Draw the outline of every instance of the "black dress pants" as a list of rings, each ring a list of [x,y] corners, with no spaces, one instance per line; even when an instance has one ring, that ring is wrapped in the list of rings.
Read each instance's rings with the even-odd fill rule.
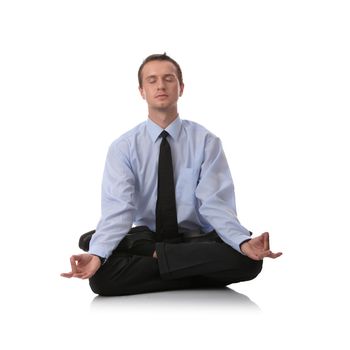
[[[239,253],[220,239],[206,241],[201,238],[193,238],[187,243],[185,239],[177,243],[159,242],[152,242],[145,240],[141,240],[131,248],[124,248],[122,243],[118,247],[90,280],[90,287],[94,293],[104,296],[116,296],[170,290],[207,287],[223,287],[233,283],[251,280],[259,274],[262,268],[262,261],[255,261]],[[151,257],[155,248],[158,258]]]

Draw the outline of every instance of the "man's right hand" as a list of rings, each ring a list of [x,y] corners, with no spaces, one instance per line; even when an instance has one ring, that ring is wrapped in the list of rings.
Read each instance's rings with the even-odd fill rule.
[[[81,254],[79,255],[73,255],[70,259],[71,267],[72,271],[67,273],[61,273],[61,276],[68,278],[74,277],[78,278],[85,279],[92,277],[101,266],[101,262],[99,257],[91,254]]]

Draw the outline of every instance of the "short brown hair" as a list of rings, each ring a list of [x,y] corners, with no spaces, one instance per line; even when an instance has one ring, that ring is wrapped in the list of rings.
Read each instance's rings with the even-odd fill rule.
[[[139,87],[142,87],[142,70],[145,64],[151,61],[157,61],[155,60],[164,61],[168,61],[175,65],[176,69],[177,77],[179,81],[180,85],[183,85],[183,80],[181,68],[177,62],[165,53],[161,54],[153,54],[149,56],[145,59],[144,60],[139,68],[138,73],[138,77]]]

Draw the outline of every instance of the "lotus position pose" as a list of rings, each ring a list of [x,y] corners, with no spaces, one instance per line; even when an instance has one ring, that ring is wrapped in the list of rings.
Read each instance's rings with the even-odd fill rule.
[[[145,58],[138,71],[139,91],[148,106],[148,119],[114,141],[109,148],[104,171],[102,189],[102,214],[96,230],[83,234],[78,245],[88,253],[71,256],[71,272],[61,273],[63,277],[89,279],[91,290],[98,295],[112,296],[189,288],[218,287],[253,279],[261,272],[263,258],[278,258],[283,253],[273,253],[269,246],[269,236],[267,232],[253,238],[251,232],[241,225],[237,217],[233,182],[225,155],[219,138],[197,123],[179,118],[178,109],[178,100],[183,94],[184,86],[181,68],[177,62],[166,54],[156,54]]]

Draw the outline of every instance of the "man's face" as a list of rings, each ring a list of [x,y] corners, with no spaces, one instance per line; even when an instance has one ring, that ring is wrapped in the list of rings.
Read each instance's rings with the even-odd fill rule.
[[[142,72],[142,85],[139,89],[142,96],[147,102],[149,109],[166,111],[171,109],[176,106],[178,98],[182,95],[184,86],[180,84],[176,74],[176,68],[170,61],[166,61],[154,60],[156,61],[151,61],[144,65]]]

